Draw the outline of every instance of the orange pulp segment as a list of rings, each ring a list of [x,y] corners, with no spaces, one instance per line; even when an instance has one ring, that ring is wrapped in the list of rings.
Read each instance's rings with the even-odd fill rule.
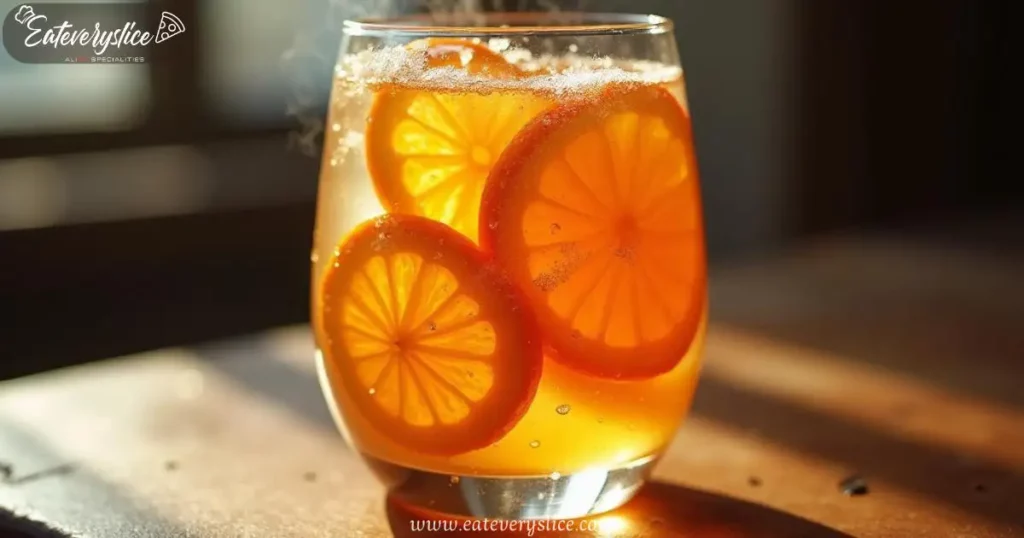
[[[367,166],[382,204],[388,212],[419,215],[448,224],[471,239],[476,240],[480,197],[490,168],[508,143],[523,125],[546,108],[548,101],[539,95],[525,91],[496,91],[485,94],[437,91],[393,85],[378,89],[367,121],[366,136]],[[452,49],[472,50],[472,59],[464,64],[470,73],[506,74],[517,69],[496,53],[469,41],[451,40],[431,40],[424,45],[440,51],[430,57],[435,59],[431,65],[447,65],[454,61]]]
[[[482,200],[480,231],[482,249],[491,252],[529,297],[544,335],[556,352],[554,357],[574,369],[603,377],[629,379],[646,378],[669,371],[684,356],[697,331],[705,299],[705,261],[696,164],[692,146],[690,121],[673,96],[661,86],[610,86],[593,102],[571,102],[558,106],[527,125],[505,151],[491,172]]]
[[[428,453],[453,454],[484,447],[504,435],[518,420],[534,397],[541,370],[542,352],[536,324],[520,293],[469,240],[442,224],[417,216],[391,215],[362,223],[340,247],[322,282],[321,318],[325,358],[336,371],[359,410],[377,429],[400,444]]]

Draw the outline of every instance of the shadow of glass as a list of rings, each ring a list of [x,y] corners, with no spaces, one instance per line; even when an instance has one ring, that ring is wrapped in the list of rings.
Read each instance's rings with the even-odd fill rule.
[[[533,533],[521,526],[518,530],[498,529],[479,529],[473,526],[474,520],[448,516],[408,504],[390,494],[386,500],[386,513],[391,530],[396,538],[417,538],[450,536],[454,533],[469,538],[527,536],[542,538],[684,538],[849,538],[849,535],[799,517],[764,506],[726,496],[659,482],[647,484],[627,505],[611,512],[571,521],[557,522],[538,521]],[[584,530],[567,530],[567,523]]]

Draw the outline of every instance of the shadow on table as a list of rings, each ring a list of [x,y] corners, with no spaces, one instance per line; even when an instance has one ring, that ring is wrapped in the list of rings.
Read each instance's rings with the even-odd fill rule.
[[[725,496],[660,482],[649,483],[632,501],[618,509],[604,514],[573,521],[577,527],[586,521],[588,530],[596,525],[597,530],[575,531],[557,531],[538,526],[532,536],[542,538],[619,538],[646,537],[669,538],[677,537],[728,538],[849,538],[849,535],[793,515],[749,502]],[[390,527],[396,538],[418,538],[450,536],[461,525],[472,525],[474,520],[449,517],[410,505],[390,495],[386,501],[386,511]],[[528,531],[477,530],[470,526],[469,532],[459,532],[459,536],[473,537],[528,536]],[[414,530],[413,526],[422,524],[426,527]]]
[[[765,338],[812,349],[902,374],[937,388],[969,396],[1013,410],[1024,410],[1024,394],[1018,381],[1024,376],[1024,335],[1019,329],[1024,313],[1024,281],[1018,277],[1024,269],[1024,233],[1006,231],[1024,222],[1022,217],[974,232],[958,242],[919,234],[903,239],[893,237],[822,241],[787,255],[754,263],[718,268],[712,285],[713,325],[724,324]],[[991,239],[1012,234],[1016,237],[987,244]]]
[[[1019,526],[1024,522],[1024,515],[1016,499],[1024,498],[1024,475],[1017,470],[996,464],[945,446],[908,439],[821,411],[743,389],[707,374],[701,380],[693,410],[693,415],[762,435],[799,453],[844,464],[872,478],[877,478],[930,498],[937,503],[976,514],[989,520]]]
[[[903,438],[848,419],[733,385],[727,380],[705,374],[698,389],[693,414],[720,423],[758,432],[796,451],[844,464],[873,479],[877,478],[918,493],[944,505],[973,513],[990,520],[1020,526],[1023,517],[1014,502],[1024,494],[1024,474],[981,460],[977,461],[953,449]],[[335,427],[327,409],[315,375],[273,358],[273,350],[264,346],[239,343],[205,346],[197,351],[214,367],[250,389],[273,399],[294,412],[297,416],[326,431],[333,431]],[[637,502],[650,503],[646,493]]]
[[[1,507],[0,508],[0,537],[5,538],[67,538],[67,535],[48,527],[44,524],[27,518],[21,517]]]
[[[266,346],[244,342],[222,342],[196,347],[195,352],[213,367],[248,389],[271,398],[308,422],[326,431],[334,431],[336,428],[315,375],[274,358],[275,351]]]
[[[48,441],[16,422],[0,414],[0,538],[58,538],[74,536],[185,536],[183,529],[161,515],[149,501],[126,486],[112,483],[86,464],[69,461]]]

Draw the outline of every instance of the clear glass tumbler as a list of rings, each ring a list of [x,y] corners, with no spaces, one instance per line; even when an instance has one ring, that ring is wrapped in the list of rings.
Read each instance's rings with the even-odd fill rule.
[[[682,73],[670,20],[655,16],[565,13],[489,13],[346,22],[334,79],[320,182],[313,259],[312,309],[322,385],[341,432],[399,499],[443,513],[492,518],[569,518],[614,509],[635,494],[688,411],[698,378],[706,317],[706,263],[697,169]]]

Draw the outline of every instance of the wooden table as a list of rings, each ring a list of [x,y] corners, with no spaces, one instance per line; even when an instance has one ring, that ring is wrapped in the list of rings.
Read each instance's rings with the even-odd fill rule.
[[[874,239],[821,242],[771,261],[722,268],[714,273],[713,310],[705,370],[694,411],[654,474],[657,481],[623,509],[599,519],[602,531],[579,536],[726,537],[1024,537],[1024,317],[1020,258],[1012,253]],[[312,370],[312,345],[307,328],[294,327],[207,345],[163,350],[0,383],[0,463],[0,536],[164,537],[169,536],[223,537],[248,536],[342,537],[431,536],[410,531],[411,510],[385,499],[383,490],[335,432]],[[837,483],[855,472],[866,478],[867,495],[844,496]]]

